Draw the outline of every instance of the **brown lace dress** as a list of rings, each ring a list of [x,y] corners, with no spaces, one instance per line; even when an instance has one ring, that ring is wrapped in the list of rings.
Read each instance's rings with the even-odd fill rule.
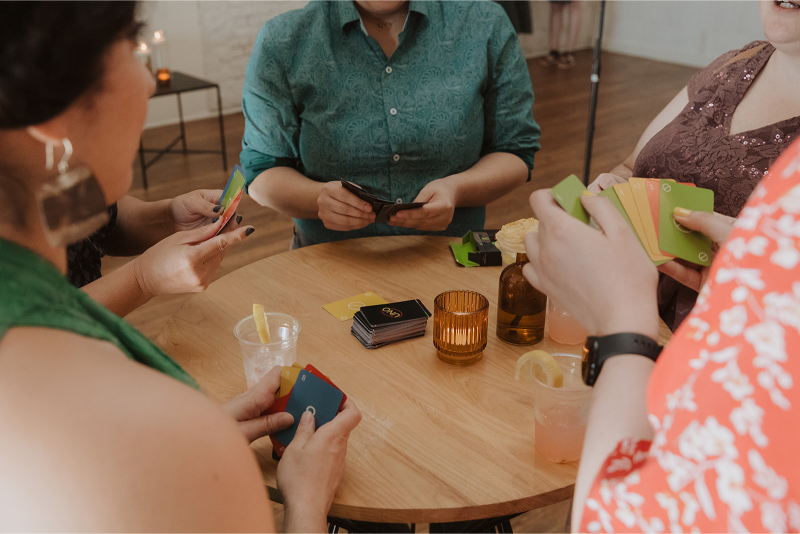
[[[634,177],[670,178],[713,190],[715,195],[715,211],[733,217],[738,215],[752,192],[784,149],[800,136],[800,116],[735,135],[729,135],[731,120],[737,106],[774,51],[767,41],[755,41],[740,50],[728,52],[694,75],[688,83],[689,103],[675,119],[652,138],[642,149],[635,163]],[[659,306],[662,318],[674,330],[693,307],[697,294],[666,276],[662,276],[659,285]]]

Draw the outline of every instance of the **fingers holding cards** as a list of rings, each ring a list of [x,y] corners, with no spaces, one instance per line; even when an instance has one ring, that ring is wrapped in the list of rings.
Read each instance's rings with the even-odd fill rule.
[[[703,212],[713,212],[713,191],[695,187],[691,184],[680,184],[670,180],[631,178],[628,182],[615,184],[597,195],[607,198],[620,213],[637,236],[654,265],[661,265],[677,257],[696,264],[705,266],[709,265],[712,258],[711,240],[701,233],[681,226],[674,218],[673,211],[677,206]],[[553,196],[564,209],[574,217],[585,222],[591,221],[580,202],[585,189],[575,175],[569,177],[553,188]]]

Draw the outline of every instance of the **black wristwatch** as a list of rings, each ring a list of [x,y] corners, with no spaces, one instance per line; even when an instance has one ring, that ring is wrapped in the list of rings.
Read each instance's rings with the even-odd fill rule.
[[[662,350],[661,346],[650,337],[633,333],[621,333],[598,337],[588,337],[584,347],[584,352],[582,366],[582,374],[584,383],[589,386],[594,386],[605,361],[611,357],[622,354],[632,354],[645,356],[655,362]]]

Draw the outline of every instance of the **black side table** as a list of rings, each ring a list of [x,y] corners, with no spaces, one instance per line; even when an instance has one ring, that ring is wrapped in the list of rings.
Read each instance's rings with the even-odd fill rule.
[[[223,170],[227,171],[227,157],[225,149],[225,141],[219,84],[178,72],[173,71],[169,85],[157,85],[156,91],[151,98],[175,94],[177,98],[180,126],[180,135],[164,149],[150,148],[144,148],[141,137],[139,151],[144,190],[148,188],[146,169],[155,163],[166,154],[173,151],[173,147],[180,141],[182,142],[182,153],[187,154],[222,154]],[[216,88],[221,148],[221,150],[188,150],[186,141],[184,120],[182,110],[181,93],[207,89]],[[145,161],[145,152],[153,152],[157,155],[149,161]]]

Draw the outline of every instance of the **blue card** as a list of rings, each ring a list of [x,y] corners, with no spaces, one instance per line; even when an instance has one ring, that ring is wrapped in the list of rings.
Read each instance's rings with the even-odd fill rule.
[[[275,439],[287,447],[293,440],[303,413],[308,411],[314,414],[316,429],[329,422],[336,416],[344,393],[305,369],[300,372],[292,390],[285,411],[291,414],[294,418],[294,422],[292,426],[274,435]]]

